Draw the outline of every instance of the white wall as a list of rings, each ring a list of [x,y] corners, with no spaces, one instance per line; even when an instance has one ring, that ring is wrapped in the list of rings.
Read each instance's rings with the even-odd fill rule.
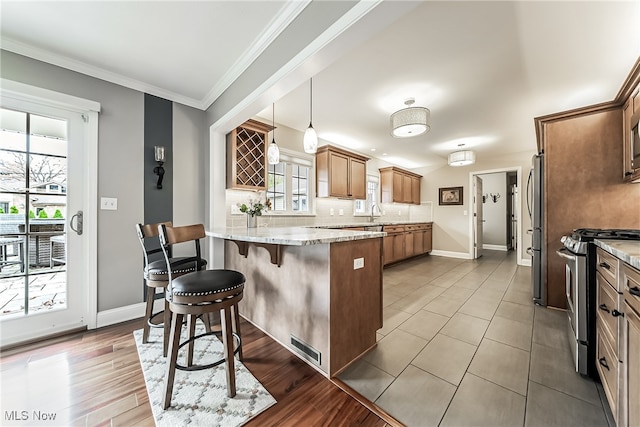
[[[531,165],[531,160],[535,152],[535,141],[531,141],[532,150],[522,152],[496,156],[486,159],[479,155],[476,164],[464,167],[454,167],[444,166],[433,171],[417,168],[412,171],[423,175],[421,191],[421,201],[433,201],[433,250],[460,254],[461,256],[470,253],[470,215],[472,211],[470,200],[469,175],[473,172],[488,172],[495,169],[512,170],[520,166],[522,173],[520,187],[522,188],[520,202],[522,214],[522,220],[519,224],[519,232],[522,238],[522,243],[518,250],[520,257],[526,261],[531,259],[526,253],[526,248],[531,246],[531,236],[525,232],[531,227],[530,219],[527,213],[525,194],[526,181]],[[462,186],[464,190],[464,204],[460,206],[438,206],[438,188]]]
[[[483,242],[486,249],[499,249],[506,250],[507,246],[506,220],[507,210],[507,203],[510,198],[506,194],[506,172],[499,172],[501,173],[483,174],[479,175],[483,182],[483,194],[487,195],[483,207],[483,218],[485,221],[483,225]],[[501,196],[494,202],[491,194]]]

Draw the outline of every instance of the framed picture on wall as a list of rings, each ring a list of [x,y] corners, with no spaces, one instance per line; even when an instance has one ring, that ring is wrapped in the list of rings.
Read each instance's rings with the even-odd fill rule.
[[[439,205],[463,205],[463,187],[453,187],[439,188]]]

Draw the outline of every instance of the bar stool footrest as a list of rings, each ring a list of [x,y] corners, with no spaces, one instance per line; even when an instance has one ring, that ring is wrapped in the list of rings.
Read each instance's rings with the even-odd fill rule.
[[[176,362],[176,369],[184,371],[196,371],[208,369],[218,366],[225,363],[226,359],[224,357],[217,361],[210,364],[204,365],[199,365],[185,366],[181,365]],[[178,346],[178,351],[184,346],[202,337],[211,335],[222,336],[222,331],[213,331],[197,335],[185,341]],[[239,351],[241,347],[241,339],[239,335],[234,331],[232,334],[236,342],[233,354],[235,356]]]

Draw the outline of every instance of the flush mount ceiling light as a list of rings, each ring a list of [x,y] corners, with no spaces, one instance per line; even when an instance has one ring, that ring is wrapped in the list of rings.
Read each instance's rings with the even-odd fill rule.
[[[476,157],[475,152],[470,150],[464,150],[460,151],[454,152],[448,155],[448,162],[449,166],[453,166],[454,167],[470,165],[475,163]]]
[[[275,141],[275,103],[272,106],[272,126],[273,128],[272,141],[269,145],[267,153],[268,163],[271,165],[275,165],[279,163],[279,149]]]
[[[406,108],[397,111],[391,115],[390,119],[392,131],[392,135],[399,138],[410,137],[420,135],[430,130],[430,113],[429,109],[422,107],[415,107],[411,106],[415,103],[415,98],[410,98],[405,101]]]
[[[312,79],[310,79],[310,123],[304,134],[303,143],[304,147],[304,151],[307,153],[313,154],[317,152],[318,140],[317,132],[315,130],[312,125]]]

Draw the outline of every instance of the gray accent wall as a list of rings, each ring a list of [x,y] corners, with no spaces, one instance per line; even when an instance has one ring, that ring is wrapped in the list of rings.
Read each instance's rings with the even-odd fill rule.
[[[137,91],[0,49],[0,77],[15,81],[99,102],[102,109],[99,119],[98,174],[98,203],[100,197],[114,197],[118,199],[118,211],[98,211],[97,273],[98,312],[125,307],[142,302],[141,281],[142,252],[135,233],[134,224],[145,221],[145,189],[148,179],[154,183],[155,175],[146,173],[145,163],[153,159],[153,153],[145,152],[145,94]],[[188,218],[201,220],[204,215],[202,200],[194,196],[204,194],[204,180],[200,178],[204,160],[201,136],[204,131],[200,127],[205,113],[188,107],[169,103],[169,109],[181,112],[174,126],[172,118],[169,135],[173,141],[167,145],[180,153],[180,172],[171,169],[165,177],[164,185],[179,188],[186,195],[179,198],[181,215],[189,211]],[[173,202],[169,202],[168,210],[173,213]]]
[[[173,215],[173,149],[172,145],[173,135],[172,115],[173,111],[172,102],[149,94],[144,94],[144,101],[144,224],[172,221]],[[159,165],[155,160],[154,146],[165,146],[165,160],[163,167],[165,171],[161,189],[157,189],[158,176],[154,172],[154,168]]]

